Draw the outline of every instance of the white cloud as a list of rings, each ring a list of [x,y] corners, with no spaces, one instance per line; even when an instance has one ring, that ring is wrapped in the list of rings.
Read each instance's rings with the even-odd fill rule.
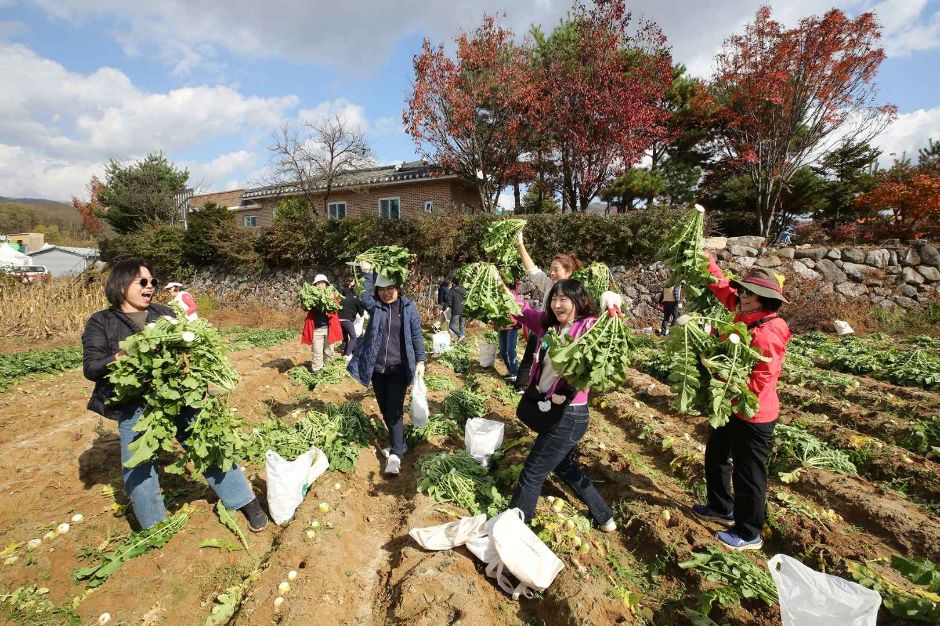
[[[24,46],[0,41],[0,128],[0,195],[24,195],[62,199],[81,192],[93,173],[100,176],[109,157],[128,162],[157,150],[174,151],[191,149],[223,137],[267,133],[279,126],[299,101],[295,96],[261,97],[245,95],[226,85],[184,87],[163,93],[148,93],[138,88],[123,72],[106,66],[89,73],[74,72]],[[215,182],[255,165],[256,155],[243,150],[227,153],[206,164],[192,163],[190,169]]]
[[[368,130],[369,125],[365,111],[363,107],[344,98],[340,98],[333,100],[325,101],[312,108],[306,108],[299,111],[297,118],[300,123],[318,123],[338,116],[347,126],[364,132]]]
[[[258,162],[258,155],[253,152],[240,150],[223,154],[209,162],[205,163],[186,161],[177,164],[178,166],[185,167],[190,171],[190,185],[197,189],[197,193],[212,190],[234,189],[241,187],[241,178],[230,178],[234,175],[239,175],[253,168]]]
[[[900,114],[897,119],[872,143],[883,150],[883,155],[880,159],[882,166],[889,166],[893,159],[892,154],[900,158],[905,153],[911,159],[916,161],[917,151],[927,146],[930,138],[936,140],[940,139],[940,106],[929,109],[921,109],[908,113]]]

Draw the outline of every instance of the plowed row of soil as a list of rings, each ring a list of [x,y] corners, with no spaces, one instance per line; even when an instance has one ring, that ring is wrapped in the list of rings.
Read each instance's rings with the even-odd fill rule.
[[[201,479],[161,476],[169,510],[190,502],[195,511],[186,527],[164,547],[131,560],[77,605],[83,623],[92,623],[106,610],[117,624],[203,624],[219,592],[241,583],[245,591],[230,624],[690,624],[682,609],[695,606],[701,591],[715,586],[695,570],[677,567],[694,552],[714,543],[715,528],[693,517],[689,507],[700,498],[707,425],[671,410],[669,388],[643,373],[631,371],[624,389],[596,399],[590,429],[579,449],[582,463],[616,513],[618,532],[606,535],[593,529],[586,537],[592,549],[584,555],[560,554],[566,567],[542,597],[514,601],[487,578],[480,563],[464,548],[441,552],[424,552],[407,534],[411,528],[440,524],[467,513],[417,494],[415,461],[421,456],[464,446],[461,437],[423,442],[408,452],[399,477],[383,476],[382,436],[363,449],[352,473],[328,472],[313,485],[291,524],[248,535],[249,548],[231,552],[198,546],[207,538],[239,543],[212,513],[216,497]],[[849,393],[786,386],[782,421],[801,421],[814,435],[845,450],[873,446],[857,477],[808,468],[794,485],[773,480],[769,488],[770,516],[763,553],[748,554],[757,565],[781,551],[815,567],[850,579],[845,563],[899,554],[940,559],[940,520],[922,503],[939,500],[936,462],[898,446],[904,434],[889,426],[901,410],[940,407],[940,395],[877,384]],[[84,409],[91,386],[78,370],[18,385],[19,389],[0,396],[0,547],[30,540],[80,511],[86,518],[68,533],[42,543],[30,556],[0,569],[0,594],[33,583],[48,588],[51,601],[64,606],[86,592],[71,576],[75,568],[89,565],[81,553],[130,528],[128,518],[112,515],[114,500],[102,490],[112,489],[123,504],[116,426]],[[284,371],[309,359],[305,348],[293,341],[263,350],[244,350],[231,357],[242,378],[233,396],[241,414],[252,424],[273,416],[290,420],[297,409],[350,400],[361,402],[368,415],[379,416],[373,394],[350,380],[308,391],[286,378]],[[718,623],[779,625],[778,609],[747,600],[741,605],[711,613]],[[488,417],[506,422],[508,444],[527,434],[514,418],[514,406],[489,392]],[[292,568],[299,573],[279,612],[274,605],[278,585]],[[821,516],[813,520],[783,506],[781,497],[796,498]],[[248,465],[246,470],[263,502],[264,469]],[[549,480],[543,493],[576,502],[559,482]],[[529,445],[523,443],[506,456],[500,467],[523,461]],[[466,378],[433,361],[427,371],[449,376],[460,386]],[[496,373],[471,367],[492,390],[503,384]],[[439,411],[447,392],[430,393],[432,412]],[[314,520],[320,524],[311,539],[305,532]],[[884,613],[882,623],[896,623]]]

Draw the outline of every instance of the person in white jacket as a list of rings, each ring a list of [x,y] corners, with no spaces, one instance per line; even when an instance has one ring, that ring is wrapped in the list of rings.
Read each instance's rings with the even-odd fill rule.
[[[521,230],[517,239],[517,248],[529,280],[543,293],[542,310],[548,310],[549,306],[547,298],[552,286],[560,280],[567,279],[582,266],[574,253],[567,254],[561,253],[554,255],[550,262],[548,275],[532,261],[525,247]],[[530,334],[523,357],[519,365],[515,385],[517,393],[523,393],[528,383],[532,363],[537,346],[537,342]]]
[[[192,321],[198,318],[196,301],[191,294],[183,289],[183,285],[178,282],[171,282],[166,285],[165,289],[169,291],[171,295],[171,303],[181,308],[188,320]]]

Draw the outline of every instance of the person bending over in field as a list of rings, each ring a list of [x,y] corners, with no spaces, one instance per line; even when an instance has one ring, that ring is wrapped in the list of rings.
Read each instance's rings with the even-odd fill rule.
[[[87,409],[118,422],[123,481],[135,515],[142,528],[147,528],[165,519],[166,514],[155,462],[144,462],[130,469],[122,465],[132,457],[128,445],[144,434],[133,430],[144,410],[141,404],[114,404],[109,402],[115,393],[107,377],[109,363],[127,356],[118,344],[126,338],[142,330],[146,324],[156,321],[162,315],[174,315],[170,308],[151,301],[161,282],[153,277],[148,262],[136,259],[120,261],[112,269],[105,285],[106,296],[111,306],[92,315],[88,321],[82,336],[84,377],[96,383]],[[250,484],[240,468],[236,466],[230,470],[212,469],[204,473],[204,477],[227,508],[241,510],[248,520],[250,529],[257,532],[265,528],[268,519],[252,491]],[[185,446],[187,428],[196,411],[183,411],[176,419],[178,441]]]
[[[363,262],[359,265],[366,280],[362,301],[371,318],[366,332],[359,342],[347,370],[353,378],[365,386],[372,384],[379,408],[389,432],[389,447],[384,449],[387,459],[385,474],[398,474],[407,448],[404,441],[403,413],[406,390],[416,376],[423,377],[426,357],[419,313],[413,301],[401,295],[401,286],[389,279],[372,271],[371,263]]]
[[[751,346],[769,358],[769,362],[758,362],[751,372],[749,387],[759,398],[759,410],[751,420],[735,415],[724,426],[711,430],[705,453],[705,465],[708,503],[692,505],[695,516],[729,527],[727,531],[717,533],[718,540],[727,548],[737,550],[756,550],[762,547],[761,531],[765,517],[765,500],[767,484],[767,464],[772,448],[772,438],[779,412],[779,401],[776,386],[781,373],[787,344],[792,336],[787,323],[777,314],[781,305],[788,302],[783,294],[781,277],[766,268],[754,268],[747,277],[737,281],[730,281],[724,275],[713,256],[709,254],[711,260],[708,271],[719,281],[710,285],[711,290],[728,309],[735,312],[734,322],[744,322],[752,335]]]
[[[530,280],[543,294],[542,309],[547,311],[550,306],[548,294],[552,286],[558,281],[570,278],[572,274],[581,267],[581,263],[574,254],[557,254],[551,259],[548,275],[532,261],[525,247],[521,230],[518,235],[516,244],[524,267]],[[521,395],[529,378],[530,371],[537,346],[536,338],[529,334],[523,356],[518,366],[515,387]]]
[[[544,482],[550,473],[554,472],[567,484],[588,507],[590,515],[603,532],[613,532],[616,528],[612,511],[576,461],[577,445],[588,429],[588,390],[574,392],[563,378],[557,375],[547,354],[548,345],[542,340],[547,331],[552,328],[558,333],[576,338],[589,330],[597,320],[596,302],[579,281],[566,279],[557,282],[548,290],[547,297],[550,307],[544,311],[525,304],[522,313],[522,323],[529,330],[538,349],[528,384],[542,394],[550,394],[551,402],[557,404],[568,403],[557,425],[549,430],[539,433],[525,462],[508,508],[519,508],[523,513],[526,524],[532,520]],[[621,306],[620,297],[605,291],[601,306]],[[525,395],[519,402],[527,401]]]

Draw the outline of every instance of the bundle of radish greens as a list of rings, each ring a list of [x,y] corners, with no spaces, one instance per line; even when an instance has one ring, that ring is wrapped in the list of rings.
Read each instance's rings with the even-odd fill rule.
[[[410,274],[408,267],[414,261],[414,255],[406,248],[395,245],[388,246],[377,246],[369,249],[355,258],[357,262],[365,261],[371,264],[376,272],[392,281],[398,285],[404,285]]]
[[[609,290],[616,290],[616,285],[611,272],[605,263],[595,262],[578,270],[570,278],[579,281],[592,296],[595,301],[599,301],[602,293]]]
[[[224,394],[231,392],[238,380],[238,375],[227,360],[225,345],[218,332],[204,319],[190,321],[180,313],[177,317],[165,316],[119,343],[126,355],[110,364],[108,378],[114,389],[113,404],[141,404],[144,410],[133,430],[143,434],[129,445],[132,457],[124,463],[125,467],[133,467],[154,459],[160,449],[171,453],[175,448],[174,439],[181,435],[187,439],[185,452],[177,461],[165,468],[168,473],[182,473],[187,463],[192,461],[196,475],[210,468],[229,470],[240,457],[243,440],[235,410],[228,405]],[[177,432],[177,419],[184,417],[185,433]]]
[[[589,330],[576,338],[558,334],[553,328],[544,336],[548,344],[548,355],[556,372],[566,380],[571,387],[577,390],[589,389],[602,391],[618,386],[624,382],[627,369],[629,365],[632,346],[632,330],[625,325],[622,316],[605,311]]]
[[[301,307],[305,310],[314,310],[326,313],[338,311],[340,307],[340,296],[337,290],[331,285],[312,285],[308,283],[304,283],[299,290],[299,298]]]
[[[757,396],[748,387],[752,369],[758,362],[770,360],[758,350],[751,347],[751,335],[744,323],[734,323],[723,317],[712,317],[693,314],[682,316],[665,343],[665,352],[670,361],[668,380],[675,395],[674,404],[677,410],[688,414],[707,416],[712,427],[717,428],[725,425],[734,413],[747,419],[752,418],[759,409]]]
[[[517,279],[524,275],[524,270],[516,243],[518,235],[523,229],[526,221],[519,219],[503,219],[494,222],[489,225],[484,236],[482,245],[486,257],[495,264],[506,282],[511,284]]]
[[[718,318],[730,318],[730,313],[707,286],[717,281],[708,270],[709,260],[704,251],[704,209],[696,204],[676,226],[666,239],[657,253],[657,259],[663,262],[670,272],[666,287],[674,287],[685,281],[684,288],[687,311]]]
[[[476,262],[463,267],[458,273],[459,281],[468,289],[463,304],[463,314],[469,318],[478,320],[486,324],[501,327],[512,324],[512,317],[521,314],[521,308],[505,285],[495,265],[483,262]]]

